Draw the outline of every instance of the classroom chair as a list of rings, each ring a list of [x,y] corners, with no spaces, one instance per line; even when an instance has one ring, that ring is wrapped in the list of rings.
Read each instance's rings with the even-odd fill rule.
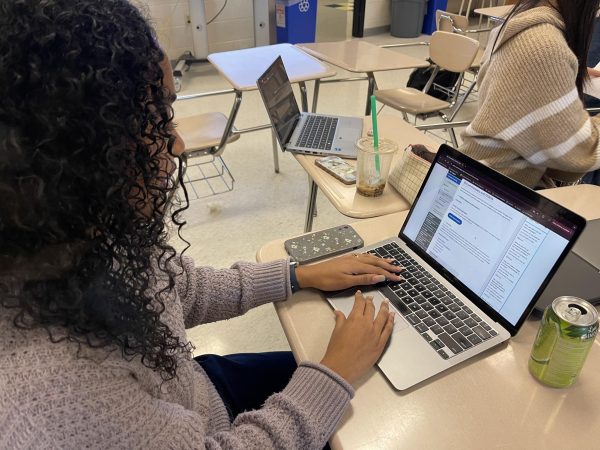
[[[469,21],[467,17],[442,10],[436,10],[436,22],[438,31],[443,31],[465,35],[471,35],[491,31],[491,28],[468,29]],[[468,84],[465,84],[464,93],[462,93],[455,107],[458,110],[466,100],[475,88],[480,67],[484,52],[484,48],[480,46],[478,50],[472,65],[466,72],[470,73],[472,78]],[[459,89],[464,86],[460,85]],[[465,76],[464,82],[467,80]]]
[[[407,87],[394,89],[378,90],[374,92],[377,101],[402,112],[404,119],[408,121],[408,114],[414,115],[415,119],[420,118],[424,119],[434,115],[439,115],[447,122],[451,122],[458,111],[456,107],[460,89],[455,88],[452,98],[448,101],[441,100],[432,96],[427,93],[440,69],[460,73],[456,86],[460,86],[466,70],[470,69],[479,48],[479,42],[471,38],[459,34],[442,31],[437,31],[432,34],[429,46],[429,56],[434,65],[434,70],[422,91]],[[453,128],[449,126],[448,130],[453,146],[459,146]],[[451,115],[444,114],[443,110],[452,110]]]
[[[186,150],[181,156],[183,167],[182,169],[188,186],[194,194],[196,198],[200,198],[233,190],[234,179],[229,169],[222,158],[219,146],[227,121],[226,115],[216,112],[211,112],[176,119],[177,129],[186,145]],[[236,133],[232,133],[226,143],[236,141],[240,136]],[[196,175],[190,173],[192,168]],[[203,182],[200,187],[197,182]]]

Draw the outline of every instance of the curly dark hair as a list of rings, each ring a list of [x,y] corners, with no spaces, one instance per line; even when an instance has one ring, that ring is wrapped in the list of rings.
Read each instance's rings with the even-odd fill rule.
[[[0,0],[0,219],[0,306],[15,309],[14,324],[22,328],[45,327],[53,340],[69,339],[90,346],[120,349],[126,359],[140,355],[144,365],[158,371],[165,380],[176,377],[178,355],[190,351],[190,345],[175,335],[161,319],[167,297],[174,286],[179,264],[174,264],[176,252],[168,243],[167,220],[169,216],[179,231],[184,223],[177,217],[186,206],[173,207],[171,200],[176,188],[172,148],[174,140],[173,127],[172,92],[165,88],[160,63],[165,57],[150,26],[141,13],[126,0]],[[158,292],[151,289],[158,278],[168,280]],[[58,339],[52,331],[57,327],[62,330]]]

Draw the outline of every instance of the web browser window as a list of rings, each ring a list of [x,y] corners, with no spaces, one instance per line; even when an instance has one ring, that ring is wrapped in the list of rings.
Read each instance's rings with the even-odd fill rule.
[[[516,323],[563,251],[574,231],[559,219],[546,214],[530,203],[526,197],[520,198],[499,183],[466,170],[464,164],[449,156],[442,156],[436,163],[404,229],[404,234],[437,262],[512,324]]]

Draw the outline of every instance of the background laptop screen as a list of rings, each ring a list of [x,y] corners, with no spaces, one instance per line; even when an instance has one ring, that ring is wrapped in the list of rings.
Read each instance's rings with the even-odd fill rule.
[[[258,85],[265,105],[278,136],[282,148],[288,141],[300,116],[300,112],[281,57],[278,57],[265,73],[258,79]]]
[[[516,324],[575,233],[577,227],[557,211],[562,208],[548,202],[554,211],[548,210],[548,206],[518,193],[499,179],[484,175],[471,165],[444,152],[438,158],[403,230],[403,234],[510,323]]]

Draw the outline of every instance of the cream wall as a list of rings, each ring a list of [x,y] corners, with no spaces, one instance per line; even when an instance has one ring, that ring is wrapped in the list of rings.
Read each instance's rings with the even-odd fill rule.
[[[161,42],[168,54],[170,59],[176,59],[186,51],[193,51],[192,26],[189,22],[189,5],[188,0],[135,0],[146,12],[151,19]],[[227,6],[215,21],[208,26],[209,53],[228,50],[250,47],[254,46],[254,23],[253,2],[249,0],[229,0]],[[205,0],[206,19],[209,20],[216,15],[225,0]]]
[[[390,13],[391,11],[391,4],[390,0],[366,0],[365,13],[364,29],[367,34],[370,28],[378,28],[388,26],[390,25],[391,19]]]
[[[365,21],[364,28],[367,35],[370,28],[371,29],[376,29],[375,31],[380,32],[382,27],[390,26],[391,20],[391,4],[390,0],[367,0],[365,10]],[[460,6],[461,0],[448,0],[446,9],[451,12],[458,12]],[[483,4],[483,1],[474,0],[473,5]],[[476,6],[472,6],[473,9]]]

